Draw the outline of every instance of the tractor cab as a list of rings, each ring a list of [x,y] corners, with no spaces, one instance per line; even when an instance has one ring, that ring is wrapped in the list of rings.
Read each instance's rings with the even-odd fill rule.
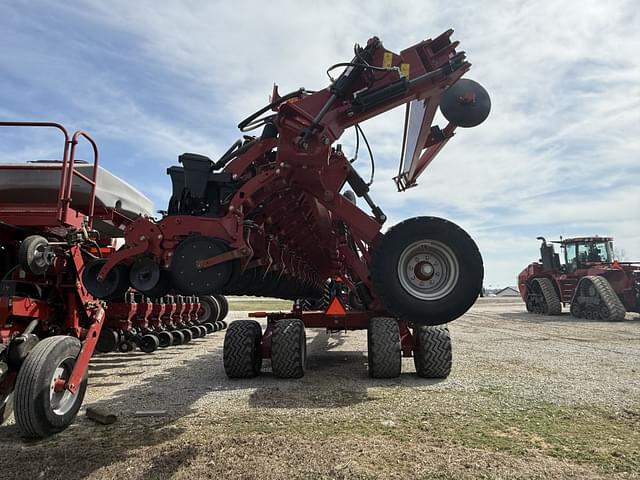
[[[613,245],[611,237],[584,237],[567,239],[563,239],[559,242],[564,252],[566,272],[574,272],[579,269],[587,268],[594,265],[609,264],[613,263]]]

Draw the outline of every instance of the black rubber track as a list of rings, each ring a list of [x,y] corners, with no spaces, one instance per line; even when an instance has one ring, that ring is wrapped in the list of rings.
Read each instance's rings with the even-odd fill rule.
[[[452,347],[450,335],[447,326],[420,326],[415,328],[413,332],[415,344],[414,357],[414,362],[417,375],[424,378],[447,378],[451,372],[452,364]]]
[[[482,258],[477,246],[473,240],[462,228],[447,220],[435,217],[415,217],[406,220],[390,228],[374,248],[370,268],[371,279],[375,290],[387,310],[399,318],[418,325],[435,325],[447,323],[463,315],[475,302],[482,289],[484,271]],[[459,263],[459,275],[457,283],[451,292],[444,297],[436,300],[423,300],[415,297],[404,288],[400,282],[397,269],[402,252],[411,244],[422,240],[436,240],[451,248]]]
[[[393,378],[398,377],[401,373],[402,358],[400,333],[398,321],[396,319],[388,317],[375,317],[370,320],[367,332],[368,344],[368,367],[369,375],[373,378]]]
[[[260,346],[262,335],[262,330],[260,325],[257,321],[251,320],[238,320],[231,323],[228,328],[225,335],[223,351],[223,362],[226,375],[230,378],[250,378],[259,375],[262,363],[262,358],[260,350]]]
[[[551,315],[560,315],[562,312],[562,305],[559,297],[553,285],[552,281],[548,278],[535,278],[532,282],[536,282],[539,286],[545,301],[547,305],[547,310],[544,314]]]
[[[272,369],[274,376],[281,378],[300,378],[304,376],[306,365],[306,336],[304,323],[298,319],[285,319],[276,322],[273,328],[272,339],[272,348],[271,357]]]
[[[581,284],[584,282],[590,281],[593,285],[601,301],[600,310],[604,304],[608,313],[606,316],[602,316],[602,311],[601,309],[599,318],[606,321],[622,321],[625,319],[626,311],[624,305],[607,279],[601,276],[586,276],[581,279],[576,289],[576,295],[580,290]]]
[[[75,403],[65,415],[59,415],[53,412],[50,405],[50,388],[56,367],[64,358],[75,357],[79,354],[81,346],[80,341],[74,337],[64,336],[54,336],[45,339],[38,343],[28,355],[19,372],[14,393],[14,415],[18,426],[25,437],[45,437],[66,429],[72,422],[81,406],[87,387],[87,377],[84,378],[77,391]]]

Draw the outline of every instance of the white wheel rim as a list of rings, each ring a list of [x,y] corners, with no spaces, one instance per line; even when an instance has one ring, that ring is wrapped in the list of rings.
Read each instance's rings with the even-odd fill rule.
[[[441,299],[453,291],[458,281],[460,268],[458,259],[450,247],[441,242],[433,240],[421,240],[406,247],[400,256],[397,269],[398,277],[403,288],[415,298],[432,301]]]
[[[56,384],[58,380],[64,380],[66,383],[69,379],[75,363],[75,359],[70,357],[61,361],[54,372],[50,387],[50,409],[57,415],[63,416],[70,411],[75,403],[76,395],[67,390],[66,388],[61,391],[56,391]]]

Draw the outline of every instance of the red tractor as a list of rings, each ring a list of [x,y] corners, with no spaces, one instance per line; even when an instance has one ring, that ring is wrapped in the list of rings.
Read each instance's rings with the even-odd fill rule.
[[[560,315],[563,305],[569,305],[571,314],[577,318],[582,318],[613,321],[623,320],[627,311],[640,312],[640,263],[621,262],[614,260],[612,238],[595,236],[564,239],[548,243],[542,236],[537,239],[542,241],[540,261],[529,265],[518,275],[518,287],[528,312],[552,315]],[[554,243],[559,244],[563,252],[564,264],[561,264],[559,254],[555,253]]]

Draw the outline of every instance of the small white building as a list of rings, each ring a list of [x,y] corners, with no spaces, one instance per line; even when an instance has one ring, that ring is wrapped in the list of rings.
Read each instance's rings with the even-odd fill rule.
[[[515,287],[506,287],[496,292],[495,291],[495,296],[502,297],[519,297],[520,295],[518,289]]]

